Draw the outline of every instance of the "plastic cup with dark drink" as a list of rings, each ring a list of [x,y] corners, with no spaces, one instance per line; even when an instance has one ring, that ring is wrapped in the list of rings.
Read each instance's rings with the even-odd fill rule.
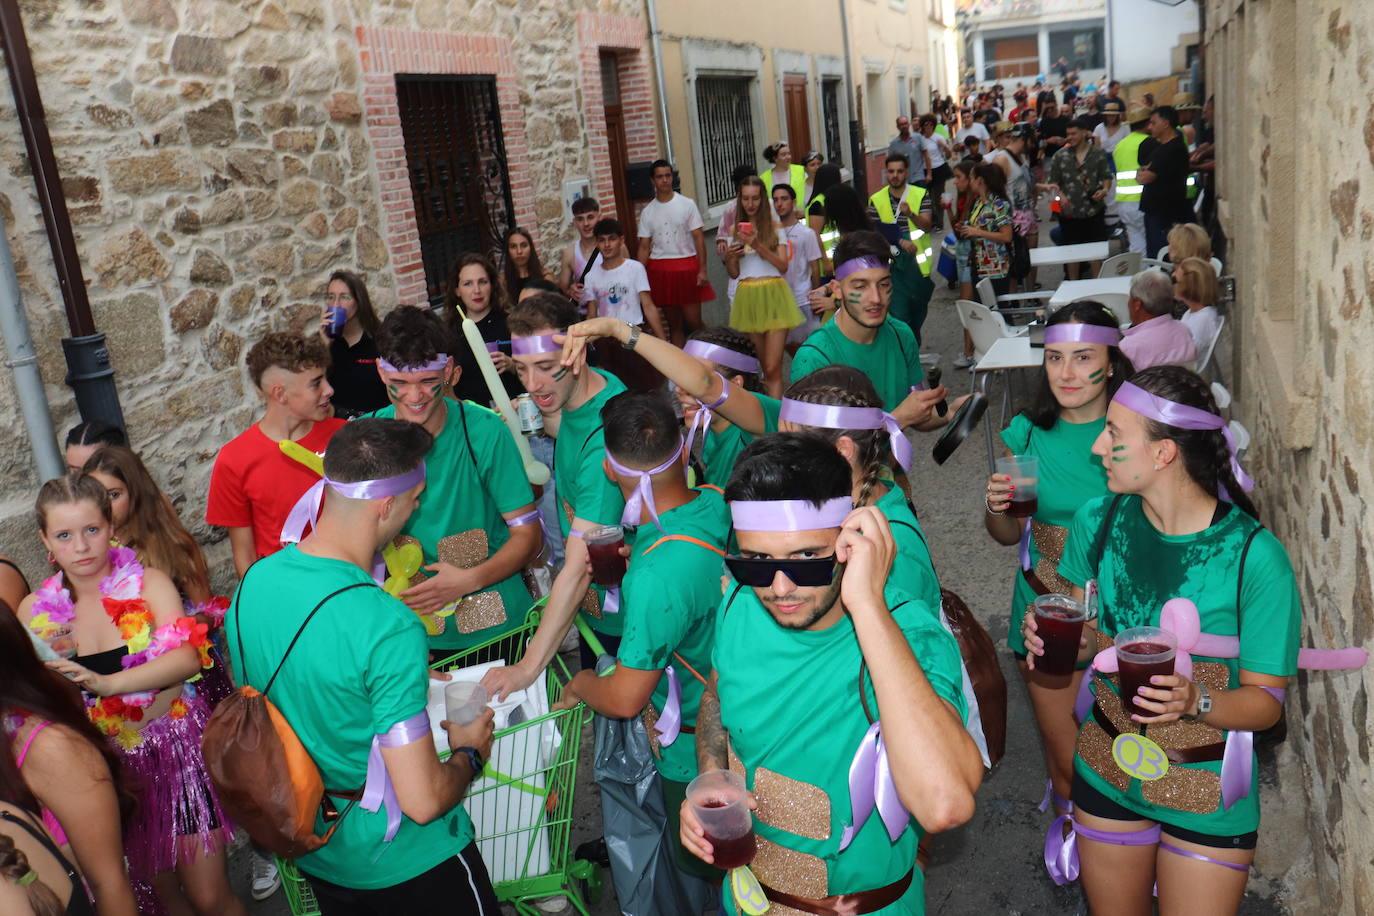
[[[727,870],[748,865],[756,855],[756,841],[747,793],[742,777],[728,770],[710,770],[700,774],[687,786],[686,797],[705,833],[705,839],[711,846],[715,867]]]
[[[1038,458],[1031,455],[1014,455],[996,459],[995,472],[1011,477],[1012,491],[1009,512],[1013,517],[1024,518],[1033,516],[1038,508]]]
[[[587,549],[592,569],[592,579],[595,584],[605,587],[619,586],[623,578],[627,567],[627,559],[619,553],[624,544],[624,531],[620,525],[608,525],[589,530],[582,536]]]
[[[1142,687],[1153,687],[1149,679],[1155,675],[1170,675],[1174,673],[1177,639],[1173,633],[1156,627],[1139,627],[1123,631],[1115,637],[1115,649],[1118,661],[1122,701],[1129,713],[1132,704],[1139,696],[1138,690]],[[1137,706],[1137,711],[1153,714],[1149,711],[1142,710]]]
[[[1081,635],[1086,617],[1086,608],[1084,604],[1068,596],[1060,594],[1048,594],[1037,597],[1033,604],[1037,633],[1043,642],[1044,654],[1035,658],[1034,669],[1046,675],[1067,677],[1072,675],[1076,665]]]
[[[327,338],[336,338],[341,334],[348,318],[346,307],[333,305],[327,307],[325,331]]]

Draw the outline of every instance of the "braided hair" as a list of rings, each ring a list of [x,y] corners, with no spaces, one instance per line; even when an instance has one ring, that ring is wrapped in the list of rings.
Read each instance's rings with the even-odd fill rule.
[[[861,408],[883,408],[882,400],[868,377],[850,366],[830,365],[815,371],[794,383],[785,393],[786,398],[806,403]],[[886,430],[847,430],[806,427],[834,446],[842,436],[853,441],[858,451],[857,464],[863,479],[853,505],[860,507],[875,501],[874,492],[882,476],[882,468],[889,455],[888,438]]]
[[[1152,440],[1171,439],[1177,444],[1188,476],[1208,495],[1220,498],[1220,487],[1224,485],[1230,502],[1258,520],[1259,514],[1232,472],[1230,448],[1221,430],[1192,430],[1175,427],[1147,417],[1142,417],[1146,434]],[[1132,383],[1153,395],[1180,404],[1216,414],[1218,409],[1207,383],[1192,371],[1179,366],[1156,366],[1143,370],[1130,378]]]
[[[31,866],[25,853],[17,847],[13,838],[7,834],[0,834],[0,878],[17,883],[28,876],[31,870]],[[54,892],[41,880],[33,880],[25,886],[28,903],[35,916],[60,916],[65,912],[65,908]]]

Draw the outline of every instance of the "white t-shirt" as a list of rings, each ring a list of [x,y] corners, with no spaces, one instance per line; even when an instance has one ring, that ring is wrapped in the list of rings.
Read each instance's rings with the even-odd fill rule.
[[[694,201],[676,192],[667,204],[656,199],[646,206],[639,218],[638,225],[638,237],[651,239],[650,257],[655,260],[693,257],[697,253],[692,231],[703,228],[702,217]]]
[[[929,137],[922,137],[932,169],[933,170],[938,168],[946,163],[946,158],[940,141],[944,139],[939,134],[933,134]]]
[[[587,290],[596,301],[598,316],[615,318],[634,326],[642,325],[645,320],[640,304],[640,292],[649,292],[650,288],[644,264],[628,258],[615,269],[607,270],[599,260],[588,273],[585,285]]]
[[[990,138],[987,128],[982,122],[974,122],[970,126],[958,132],[955,139],[955,146],[961,146],[969,135],[977,136],[981,142],[980,151],[987,148],[987,144]]]
[[[1199,359],[1205,354],[1221,324],[1221,316],[1216,308],[1212,306],[1207,306],[1197,311],[1185,311],[1179,320],[1186,326],[1193,338]]]
[[[755,248],[750,248],[741,256],[738,280],[743,281],[748,279],[778,277],[785,276],[776,267],[761,256]],[[786,240],[779,232],[778,237],[778,248],[787,251]]]
[[[811,263],[821,258],[821,252],[817,234],[804,223],[799,222],[780,231],[780,237],[790,243],[790,257],[787,271],[785,276],[797,302],[805,314],[810,314],[809,301],[809,294],[811,287]]]
[[[1104,121],[1093,128],[1093,135],[1097,140],[1102,150],[1110,154],[1116,145],[1130,133],[1130,125],[1122,124],[1118,125],[1116,131],[1109,134]]]

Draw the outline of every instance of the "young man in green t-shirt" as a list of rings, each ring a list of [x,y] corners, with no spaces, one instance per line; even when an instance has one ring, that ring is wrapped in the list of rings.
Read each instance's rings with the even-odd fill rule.
[[[372,807],[364,800],[342,815],[328,843],[296,861],[309,878],[322,912],[498,913],[498,905],[475,841],[473,824],[460,802],[492,749],[493,715],[488,709],[468,726],[442,722],[453,755],[446,763],[438,760],[426,711],[429,689],[424,626],[406,606],[377,587],[370,574],[374,554],[403,529],[421,499],[432,438],[419,424],[362,418],[346,425],[332,438],[325,456],[320,512],[309,536],[258,562],[246,571],[224,625],[240,682],[263,691],[271,680],[271,698],[319,769],[325,786],[351,790],[379,777],[394,789],[394,797]],[[380,747],[380,764],[369,761],[374,739]],[[321,820],[313,829],[320,835],[330,826]]]
[[[611,399],[601,411],[605,426],[606,470],[628,501],[623,521],[638,528],[628,541],[629,565],[622,586],[621,607],[624,629],[614,673],[600,679],[591,669],[578,673],[564,692],[559,705],[570,707],[580,700],[605,716],[624,718],[644,714],[662,785],[667,820],[665,833],[676,846],[677,812],[689,781],[697,775],[694,734],[698,707],[710,665],[715,611],[720,599],[720,574],[731,521],[722,496],[715,490],[689,488],[684,463],[685,443],[670,403],[662,392],[624,392]],[[698,860],[680,854],[678,863],[691,874],[718,882],[721,873],[704,869]]]
[[[533,494],[508,427],[497,413],[472,403],[444,398],[444,387],[455,384],[461,371],[452,355],[458,342],[434,313],[414,307],[400,307],[389,313],[376,334],[379,374],[392,404],[372,416],[400,419],[423,426],[434,438],[426,492],[401,534],[415,538],[423,551],[425,580],[400,593],[399,598],[426,620],[431,649],[446,653],[477,645],[522,625],[532,600],[520,572],[540,550],[541,539]]]
[[[967,731],[957,643],[920,599],[885,586],[896,551],[887,521],[875,507],[851,508],[851,471],[834,446],[811,434],[783,433],[757,439],[742,453],[726,490],[740,553],[725,560],[732,577],[717,615],[712,678],[697,716],[698,767],[739,771],[759,804],[754,817],[759,850],[751,866],[769,899],[808,912],[822,912],[826,896],[854,894],[862,912],[922,914],[923,878],[915,863],[920,835],[954,828],[971,817],[983,769],[979,753]],[[689,851],[710,863],[714,851],[687,803],[682,804],[680,838]],[[876,807],[850,795],[850,771],[860,771],[876,790]],[[725,900],[728,914],[737,912],[733,899]]]
[[[603,470],[604,442],[600,412],[603,404],[626,388],[616,377],[591,368],[575,372],[561,366],[563,331],[578,318],[571,302],[559,294],[541,293],[522,300],[507,315],[512,338],[512,355],[520,380],[541,413],[546,433],[555,439],[554,473],[561,508],[558,521],[565,540],[565,562],[554,581],[539,626],[519,664],[490,670],[482,681],[499,696],[527,687],[542,672],[558,649],[579,607],[586,607],[604,648],[614,655],[623,626],[618,607],[618,590],[609,593],[591,585],[583,533],[599,526],[618,524],[624,508],[624,497]],[[583,667],[593,667],[596,659],[584,645]]]
[[[835,280],[831,285],[839,304],[833,320],[821,326],[806,339],[793,358],[790,380],[794,382],[827,365],[838,364],[850,366],[868,375],[883,400],[883,409],[893,414],[902,426],[926,430],[942,427],[949,419],[935,414],[935,405],[946,398],[947,389],[917,390],[925,378],[919,357],[919,344],[909,326],[888,314],[892,288],[889,245],[879,233],[869,231],[848,233],[837,242],[834,253]],[[956,408],[962,400],[949,405]]]

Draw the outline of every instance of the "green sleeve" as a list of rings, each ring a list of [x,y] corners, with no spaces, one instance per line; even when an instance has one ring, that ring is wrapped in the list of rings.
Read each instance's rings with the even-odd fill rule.
[[[764,415],[764,434],[770,434],[778,432],[781,401],[758,393],[752,394],[759,403]]]
[[[968,711],[963,689],[960,651],[956,640],[938,621],[938,611],[932,611],[921,601],[913,601],[898,610],[897,619],[917,660],[936,694],[951,704],[958,712],[962,721],[967,722]]]
[[[1301,602],[1290,561],[1281,543],[1268,530],[1261,530],[1252,543],[1244,563],[1240,615],[1240,668],[1260,674],[1275,676],[1291,676],[1296,674],[1301,624]]]
[[[574,476],[568,488],[568,501],[573,509],[573,516],[598,525],[609,525],[618,524],[624,509],[624,499],[617,485],[608,479],[603,468],[604,440],[599,432],[586,445],[579,457]]]
[[[889,321],[897,335],[901,353],[906,362],[906,383],[901,394],[899,401],[906,396],[908,389],[920,385],[925,379],[925,372],[920,360],[919,344],[914,333],[905,321],[890,317]]]
[[[831,364],[816,345],[804,342],[792,359],[790,377],[790,382],[795,382],[812,372]]]
[[[1095,573],[1093,566],[1093,551],[1107,507],[1115,497],[1110,494],[1085,504],[1076,512],[1070,526],[1070,530],[1057,571],[1059,575],[1082,588]]]
[[[534,502],[534,496],[525,473],[520,453],[504,421],[499,416],[481,407],[472,408],[465,405],[464,410],[468,411],[478,461],[482,468],[482,479],[500,514],[508,513]]]
[[[1002,430],[999,435],[1004,445],[1009,449],[1012,454],[1025,454],[1028,449],[1033,426],[1030,420],[1023,412],[1013,417],[1006,429]]]
[[[367,654],[365,688],[371,704],[371,725],[374,734],[382,734],[394,725],[407,719],[424,710],[428,700],[428,648],[424,627],[419,618],[397,600],[382,593],[372,597],[378,607],[374,617],[382,626],[368,635],[372,645]]]

